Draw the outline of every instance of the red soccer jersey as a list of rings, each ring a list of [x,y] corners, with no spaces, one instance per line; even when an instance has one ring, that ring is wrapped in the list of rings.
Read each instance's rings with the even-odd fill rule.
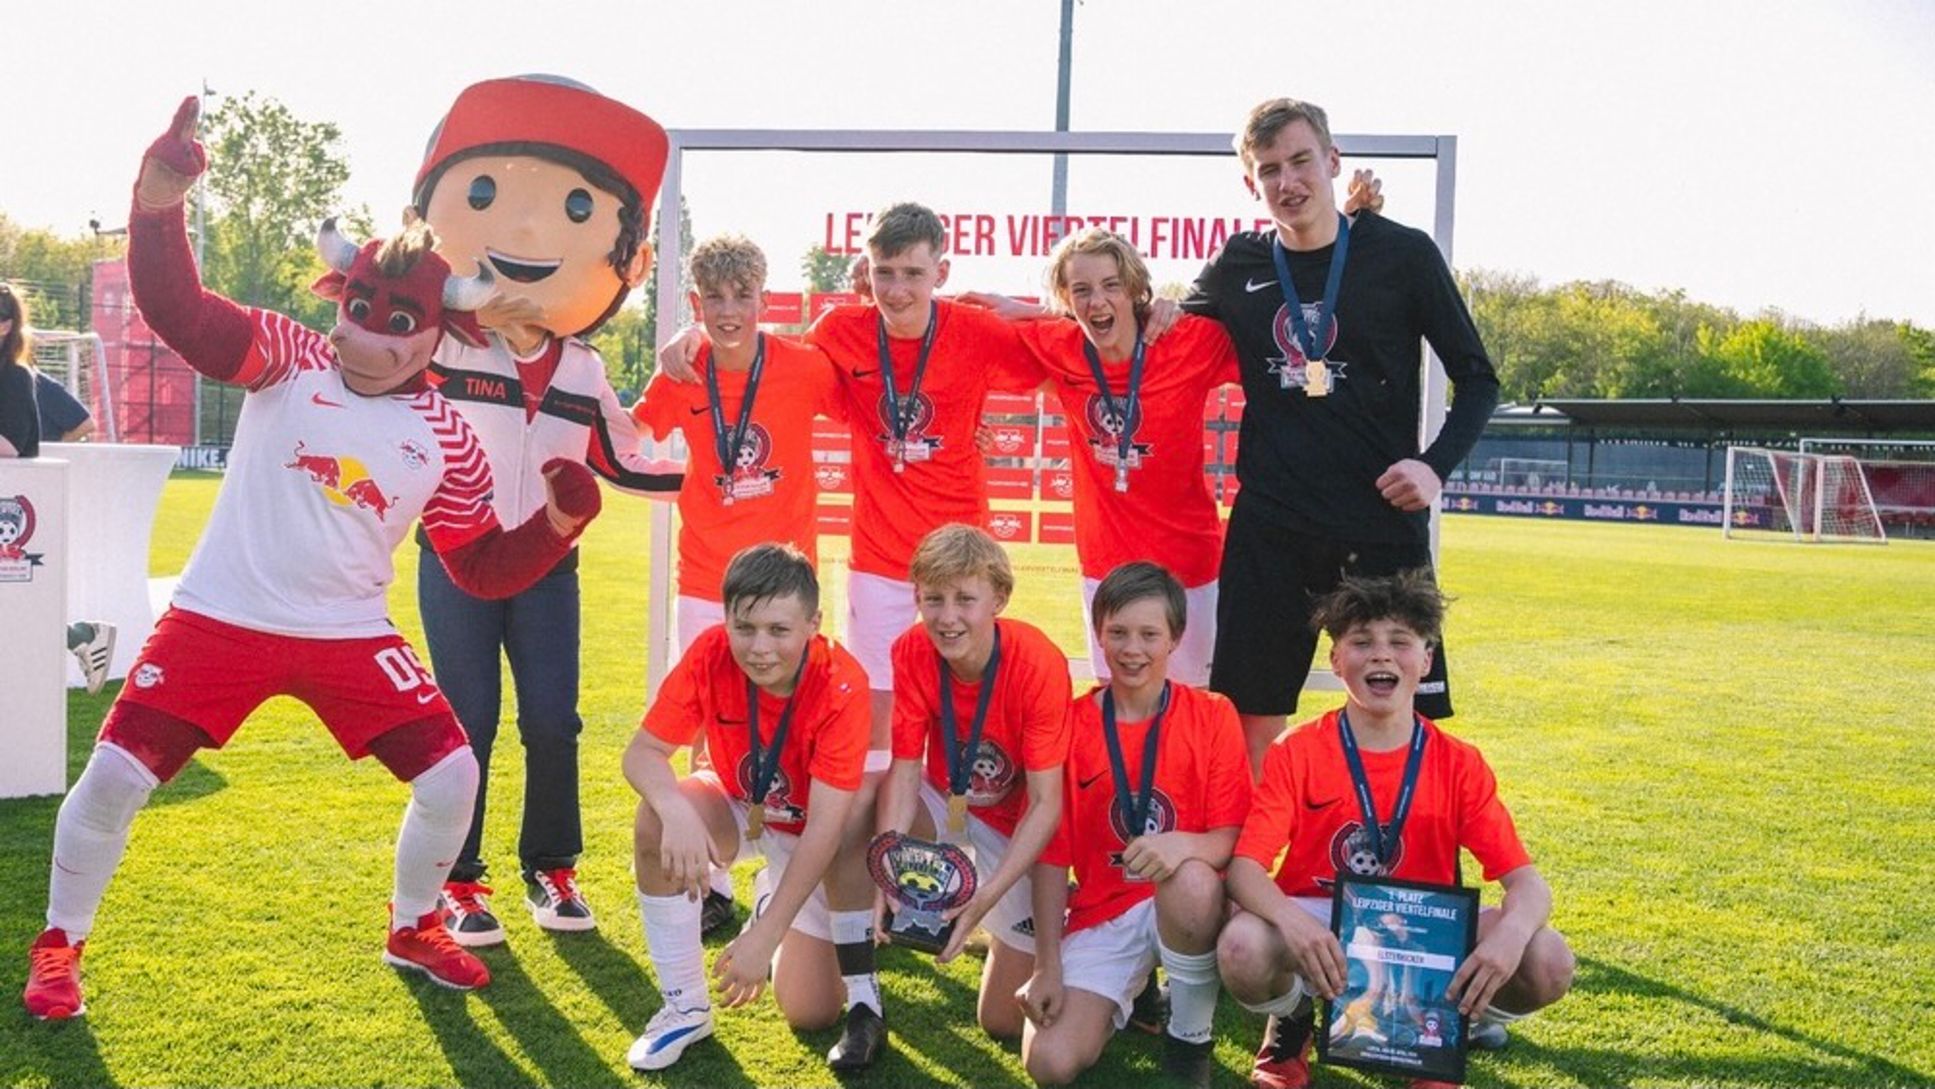
[[[1114,490],[1122,426],[1099,391],[1085,351],[1086,337],[1075,321],[1037,321],[1018,324],[1024,342],[1043,367],[1064,408],[1072,453],[1076,547],[1083,576],[1099,580],[1126,561],[1151,560],[1169,568],[1185,586],[1196,587],[1215,580],[1220,567],[1222,540],[1220,516],[1205,480],[1203,413],[1206,396],[1215,386],[1239,380],[1234,348],[1221,322],[1189,315],[1145,350],[1144,375],[1135,418],[1129,421],[1128,492]],[[1131,360],[1102,363],[1118,412],[1125,412]]]
[[[1270,745],[1252,808],[1235,849],[1236,856],[1251,859],[1269,871],[1283,855],[1274,875],[1280,888],[1290,896],[1328,896],[1337,872],[1377,873],[1337,728],[1337,710],[1300,726]],[[1446,884],[1456,880],[1459,847],[1469,849],[1483,868],[1484,879],[1489,882],[1531,861],[1498,794],[1494,775],[1476,747],[1447,734],[1426,719],[1426,749],[1411,810],[1387,874],[1400,879]],[[1381,823],[1390,821],[1409,752],[1409,745],[1390,751],[1360,752]]]
[[[1070,866],[1079,885],[1069,901],[1068,933],[1109,921],[1155,893],[1153,881],[1125,879],[1119,856],[1130,838],[1118,802],[1097,687],[1074,700],[1070,708],[1070,751],[1066,766],[1063,821],[1042,862]],[[1251,805],[1250,775],[1244,733],[1234,707],[1225,696],[1172,682],[1169,706],[1163,718],[1154,775],[1156,785],[1143,835],[1179,831],[1197,833],[1242,825]],[[1142,790],[1141,755],[1152,720],[1117,723],[1126,772],[1135,791]]]
[[[929,361],[905,438],[906,470],[895,473],[895,446],[878,351],[878,312],[873,306],[840,306],[826,312],[808,332],[811,342],[832,357],[846,392],[856,490],[851,569],[903,581],[915,546],[931,530],[952,522],[983,526],[988,509],[985,465],[974,438],[988,390],[1032,391],[1043,379],[1039,368],[1020,342],[1016,327],[983,309],[939,300]],[[890,338],[896,390],[903,399],[908,396],[923,338]]]
[[[807,819],[811,779],[845,791],[859,789],[870,735],[870,701],[865,672],[847,651],[822,636],[809,643],[808,659],[793,697],[796,705],[779,766],[765,800],[766,824],[797,835]],[[729,796],[744,801],[752,796],[752,773],[748,725],[746,676],[732,656],[725,627],[719,624],[700,634],[663,680],[641,727],[672,746],[688,745],[703,729],[711,762]],[[787,701],[759,690],[759,722],[763,759],[771,759],[766,748],[777,729]]]
[[[1066,656],[1043,632],[1024,621],[997,619],[1001,643],[1001,658],[979,749],[974,757],[967,797],[972,813],[1009,837],[1026,809],[1027,794],[1024,772],[1057,769],[1065,763],[1069,749],[1067,710],[1071,691]],[[926,758],[926,780],[944,795],[949,793],[946,755],[942,741],[939,697],[941,658],[924,628],[917,624],[898,638],[891,649],[895,680],[891,749],[896,760]],[[957,744],[965,743],[971,733],[981,685],[959,681],[950,672],[948,680],[956,715]]]
[[[654,377],[633,413],[638,423],[662,441],[675,429],[683,429],[689,450],[688,467],[680,494],[679,593],[708,601],[720,602],[723,577],[730,559],[743,548],[772,540],[791,544],[817,562],[816,506],[819,493],[812,460],[812,420],[817,414],[838,417],[844,409],[833,367],[822,353],[798,343],[767,334],[765,362],[748,429],[732,468],[721,467],[705,374],[712,364],[709,346],[694,363],[701,377],[695,382],[675,382],[662,373]],[[737,427],[749,373],[721,371],[718,377],[726,428]],[[734,499],[730,506],[723,501],[729,490]]]

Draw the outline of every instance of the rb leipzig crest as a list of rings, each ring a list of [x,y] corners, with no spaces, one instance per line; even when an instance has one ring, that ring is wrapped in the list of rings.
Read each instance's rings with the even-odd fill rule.
[[[942,920],[943,913],[969,901],[977,889],[977,875],[967,852],[957,845],[936,843],[887,831],[875,837],[868,849],[868,869],[876,884],[886,892],[893,910],[887,936],[894,942],[935,955],[946,947],[955,924]]]

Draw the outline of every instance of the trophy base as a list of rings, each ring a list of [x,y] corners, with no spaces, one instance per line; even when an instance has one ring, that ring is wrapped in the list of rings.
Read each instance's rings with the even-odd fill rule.
[[[935,955],[945,949],[953,934],[954,922],[941,923],[937,913],[924,913],[904,908],[888,916],[887,935],[892,944]]]

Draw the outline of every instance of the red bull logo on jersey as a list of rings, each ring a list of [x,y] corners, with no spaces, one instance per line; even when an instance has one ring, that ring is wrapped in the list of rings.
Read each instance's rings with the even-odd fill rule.
[[[284,464],[286,468],[306,473],[334,506],[345,508],[359,508],[375,516],[378,521],[386,521],[388,514],[397,502],[397,497],[386,495],[363,463],[354,457],[313,454],[307,452],[305,444],[299,440],[294,450],[292,462]]]

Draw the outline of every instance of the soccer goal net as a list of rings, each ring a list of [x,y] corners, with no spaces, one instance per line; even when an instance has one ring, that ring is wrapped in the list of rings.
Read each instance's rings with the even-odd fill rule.
[[[1886,531],[1859,461],[1850,455],[1789,452],[1755,447],[1729,447],[1725,479],[1723,534],[1730,538],[1782,539],[1807,542],[1886,542]]]
[[[32,333],[33,361],[37,369],[61,385],[86,407],[97,423],[99,441],[119,442],[108,379],[106,356],[101,337],[97,334],[35,329]]]
[[[1497,463],[1497,477],[1499,485],[1507,487],[1521,487],[1536,490],[1565,485],[1568,478],[1568,461],[1561,459],[1516,458],[1498,458]]]
[[[1801,453],[1855,457],[1884,528],[1892,536],[1935,538],[1935,440],[1887,439],[1867,439],[1832,437],[1811,437],[1800,439]]]

